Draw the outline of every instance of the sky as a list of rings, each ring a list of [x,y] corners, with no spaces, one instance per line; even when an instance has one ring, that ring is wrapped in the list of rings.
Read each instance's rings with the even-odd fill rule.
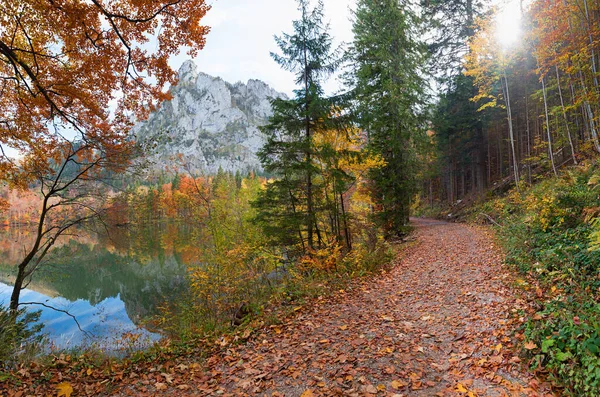
[[[496,17],[496,35],[497,39],[502,46],[509,48],[519,42],[522,33],[521,24],[521,8],[519,0],[499,0],[497,3],[499,9],[499,13]]]
[[[258,79],[268,83],[272,88],[290,95],[295,87],[293,75],[281,69],[270,57],[270,53],[278,50],[273,37],[283,32],[292,33],[292,21],[299,18],[300,14],[295,0],[208,0],[212,7],[203,20],[204,24],[211,27],[211,31],[206,38],[206,46],[194,60],[199,70],[214,76],[218,76],[231,83],[239,81],[246,82],[250,79]],[[355,0],[325,0],[325,21],[329,22],[334,43],[352,42],[352,28],[350,6],[354,6]],[[171,66],[176,69],[187,59],[187,55],[183,54],[172,59]],[[324,87],[330,93],[340,87],[335,79],[330,79]]]
[[[269,84],[272,88],[290,95],[295,87],[293,74],[281,69],[270,56],[270,52],[278,52],[273,36],[292,32],[292,21],[299,18],[296,0],[207,0],[212,7],[203,20],[204,24],[211,27],[205,47],[194,60],[200,71],[220,77],[229,82],[234,83],[238,81],[246,82],[250,79],[259,79]],[[334,44],[338,45],[343,42],[350,43],[353,37],[352,32],[351,9],[355,7],[355,0],[324,0],[325,8],[325,21],[330,22],[330,32],[334,39]],[[497,22],[498,28],[497,33],[499,41],[507,47],[518,41],[520,16],[519,7],[519,0],[492,0],[501,10]],[[342,87],[337,78],[333,77],[326,82],[325,88],[328,93],[332,93]],[[171,59],[171,66],[176,69],[189,57],[185,53]]]

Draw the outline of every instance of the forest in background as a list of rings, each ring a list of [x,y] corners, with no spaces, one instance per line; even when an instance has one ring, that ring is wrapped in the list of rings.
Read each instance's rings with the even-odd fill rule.
[[[584,159],[596,157],[600,151],[598,136],[598,120],[599,102],[598,69],[599,5],[595,2],[581,1],[543,1],[521,2],[521,33],[518,41],[505,47],[499,42],[493,15],[486,15],[488,9],[474,6],[466,19],[467,24],[462,31],[458,25],[454,32],[462,32],[463,61],[454,74],[444,79],[445,87],[431,119],[436,150],[424,179],[423,195],[430,203],[439,202],[454,204],[459,200],[488,191],[503,192],[516,181],[530,184],[540,175],[549,171],[555,174],[565,165],[575,165]]]

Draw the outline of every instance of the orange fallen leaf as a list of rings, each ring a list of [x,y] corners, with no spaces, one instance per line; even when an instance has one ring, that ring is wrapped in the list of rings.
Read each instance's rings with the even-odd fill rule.
[[[56,386],[57,392],[57,397],[70,397],[73,392],[73,388],[70,384],[66,382],[62,382]]]
[[[528,341],[530,342],[525,343],[524,347],[528,350],[532,350],[538,347],[537,346],[533,341]]]

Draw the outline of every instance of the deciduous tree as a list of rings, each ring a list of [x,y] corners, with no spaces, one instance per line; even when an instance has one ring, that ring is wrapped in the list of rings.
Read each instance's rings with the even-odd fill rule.
[[[169,57],[185,47],[192,57],[203,47],[208,28],[199,23],[209,8],[203,0],[50,0],[17,0],[1,2],[0,7],[0,182],[8,183],[12,188],[35,185],[41,194],[41,214],[37,224],[37,237],[20,264],[10,304],[11,310],[16,311],[21,288],[39,265],[58,237],[77,223],[95,216],[98,207],[89,194],[98,192],[96,184],[106,172],[122,171],[127,165],[131,147],[128,137],[129,130],[136,120],[143,118],[168,94],[163,89],[175,81],[175,72],[168,66]],[[11,150],[17,150],[21,157],[17,161]]]

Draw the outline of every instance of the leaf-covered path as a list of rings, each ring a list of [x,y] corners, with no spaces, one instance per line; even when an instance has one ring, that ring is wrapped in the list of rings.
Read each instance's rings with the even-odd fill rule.
[[[527,307],[511,286],[513,278],[502,264],[502,258],[486,229],[458,224],[451,224],[429,220],[415,220],[417,243],[403,252],[392,270],[348,292],[341,291],[331,298],[322,299],[283,324],[274,326],[252,337],[247,343],[233,347],[208,360],[208,371],[195,375],[195,386],[182,388],[184,394],[197,393],[201,395],[328,396],[453,396],[539,396],[550,395],[524,368],[516,354],[523,344],[514,332],[521,320],[517,316]],[[168,385],[169,392],[176,392],[178,388]]]

